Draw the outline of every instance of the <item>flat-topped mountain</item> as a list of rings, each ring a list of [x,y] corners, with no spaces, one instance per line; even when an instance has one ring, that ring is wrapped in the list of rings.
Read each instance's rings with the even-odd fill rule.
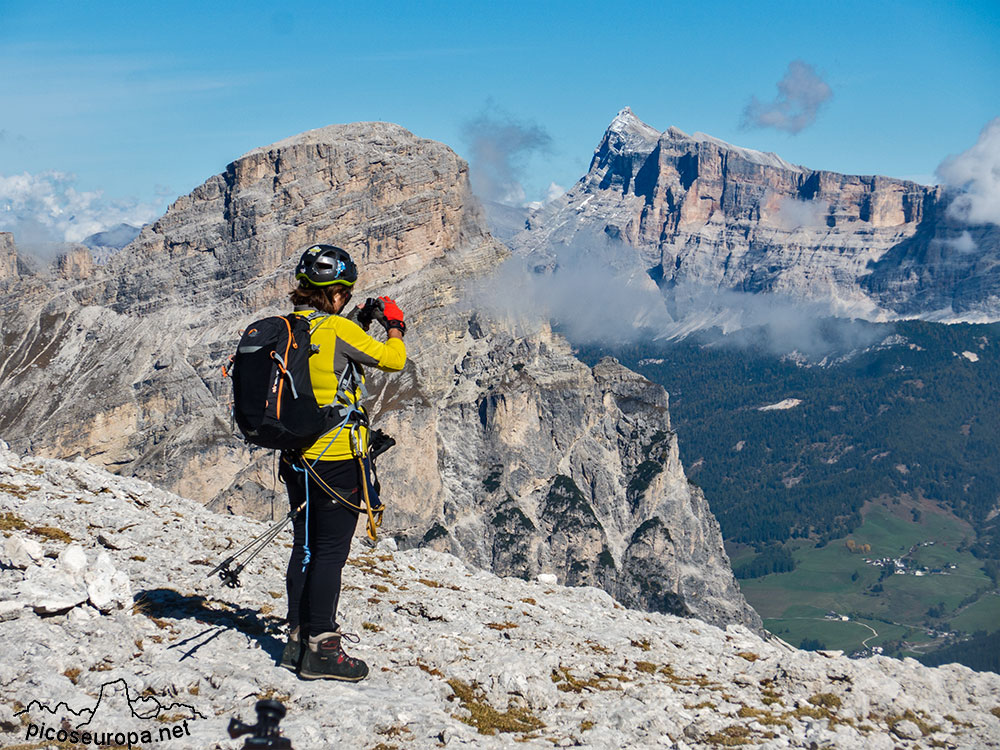
[[[945,210],[954,196],[939,188],[881,176],[851,176],[793,165],[776,155],[737,147],[700,133],[689,135],[673,127],[662,133],[643,123],[627,107],[613,120],[596,149],[589,170],[573,188],[530,217],[529,227],[511,242],[519,250],[551,257],[551,247],[602,234],[633,248],[651,277],[666,289],[778,294],[822,304],[833,314],[877,320],[909,316],[948,321],[1000,320],[1000,227],[992,225],[967,226],[949,218]]]

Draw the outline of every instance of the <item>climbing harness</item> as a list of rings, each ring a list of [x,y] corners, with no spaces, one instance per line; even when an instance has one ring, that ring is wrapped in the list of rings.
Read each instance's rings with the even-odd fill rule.
[[[311,463],[300,456],[301,468],[292,465],[298,471],[302,471],[336,501],[357,512],[367,514],[366,529],[368,539],[373,543],[377,542],[378,530],[381,526],[385,506],[380,499],[380,487],[375,466],[375,459],[395,444],[395,440],[379,430],[372,431],[370,445],[366,454],[356,447],[360,440],[356,424],[351,431],[352,452],[358,465],[363,503],[357,504],[353,503],[327,484],[315,469],[316,460]],[[308,482],[306,482],[307,503],[308,501]]]

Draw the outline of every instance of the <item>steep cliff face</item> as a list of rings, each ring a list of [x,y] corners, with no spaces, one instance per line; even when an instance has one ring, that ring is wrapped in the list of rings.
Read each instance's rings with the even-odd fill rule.
[[[18,275],[17,254],[12,233],[0,232],[0,282],[12,280]]]
[[[568,243],[578,234],[604,233],[636,248],[653,278],[667,287],[686,284],[751,293],[780,293],[828,304],[832,312],[878,319],[899,316],[920,316],[944,319],[999,319],[1000,311],[1000,228],[990,226],[964,227],[949,220],[944,211],[949,199],[940,189],[880,176],[852,176],[797,167],[776,156],[734,146],[702,134],[688,135],[674,128],[658,134],[626,108],[615,118],[595,152],[588,174],[571,190],[531,218],[529,230],[516,237],[515,246],[542,255],[554,243]]]
[[[503,574],[530,577],[542,572],[557,571],[562,582],[603,587],[628,605],[719,621],[756,622],[730,576],[718,526],[699,490],[688,483],[681,466],[664,390],[607,358],[591,369],[573,358],[564,341],[547,330],[516,337],[476,315],[456,362],[454,382],[436,397],[442,505],[425,518],[433,522],[424,541]]]
[[[735,586],[715,521],[700,494],[683,476],[663,390],[609,360],[589,369],[543,324],[514,334],[511,322],[474,311],[465,300],[468,282],[489,275],[507,252],[488,235],[468,186],[466,165],[448,149],[387,123],[325,127],[249,153],[172,206],[168,212],[104,266],[89,266],[71,254],[60,261],[57,275],[18,279],[4,294],[0,389],[6,394],[0,434],[17,448],[60,457],[80,455],[124,474],[135,475],[220,509],[260,516],[269,510],[273,492],[271,452],[249,452],[233,432],[228,415],[229,385],[218,374],[244,326],[257,317],[284,310],[297,249],[320,239],[348,248],[361,267],[357,296],[391,293],[407,313],[409,364],[401,374],[371,377],[374,419],[400,443],[379,462],[389,509],[385,531],[407,546],[434,545],[506,574],[554,573],[565,583],[599,585],[633,606],[761,627]]]

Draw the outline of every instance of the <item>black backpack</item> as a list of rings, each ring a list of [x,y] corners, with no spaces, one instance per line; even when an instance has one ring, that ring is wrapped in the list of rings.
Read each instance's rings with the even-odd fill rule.
[[[254,322],[243,333],[227,372],[233,379],[233,417],[247,443],[271,449],[296,451],[308,447],[324,434],[346,423],[353,413],[360,415],[358,409],[338,404],[320,407],[314,395],[309,369],[309,357],[319,350],[310,343],[310,322],[323,315],[315,313],[307,317],[293,315],[268,317]]]

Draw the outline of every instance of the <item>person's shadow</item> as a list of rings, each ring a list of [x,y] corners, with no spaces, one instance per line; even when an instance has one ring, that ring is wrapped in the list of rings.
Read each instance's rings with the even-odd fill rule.
[[[248,608],[240,608],[225,602],[207,599],[200,595],[185,595],[172,589],[160,588],[141,591],[134,596],[135,612],[144,614],[155,622],[162,618],[191,619],[207,627],[199,633],[171,644],[168,649],[185,649],[179,660],[183,660],[193,656],[199,649],[227,630],[236,630],[243,633],[249,640],[253,640],[278,664],[285,644],[277,635],[284,618],[268,615],[261,615],[260,611]]]

